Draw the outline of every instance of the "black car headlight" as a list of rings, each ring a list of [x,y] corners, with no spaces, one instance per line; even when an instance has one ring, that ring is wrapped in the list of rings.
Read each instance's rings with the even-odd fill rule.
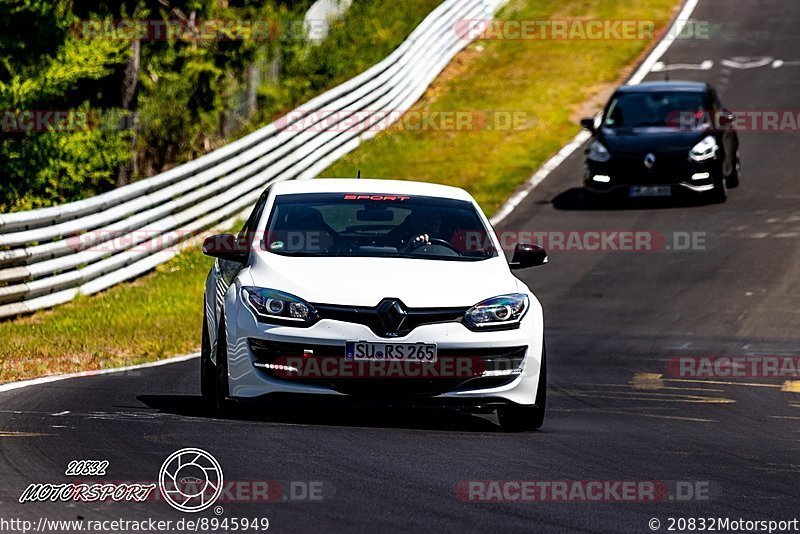
[[[690,160],[698,162],[705,161],[716,157],[719,149],[719,146],[716,140],[713,136],[707,136],[691,149],[689,154]]]
[[[586,156],[588,160],[595,162],[603,163],[608,162],[611,158],[610,154],[605,146],[595,139],[587,148],[586,152]]]
[[[465,325],[473,331],[501,330],[517,328],[529,307],[529,300],[526,294],[510,294],[494,297],[480,302],[465,312],[464,319]]]
[[[293,295],[272,289],[246,286],[241,289],[242,299],[249,308],[256,313],[259,320],[280,324],[290,324],[294,326],[300,326],[312,324],[318,319],[318,314],[312,305]]]

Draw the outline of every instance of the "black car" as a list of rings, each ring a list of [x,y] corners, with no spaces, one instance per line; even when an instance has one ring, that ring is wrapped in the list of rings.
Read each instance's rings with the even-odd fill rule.
[[[727,188],[738,187],[740,173],[739,138],[733,127],[735,116],[723,107],[715,90],[706,83],[677,82],[654,82],[619,87],[598,119],[583,119],[580,124],[592,133],[593,137],[586,150],[586,166],[584,180],[584,194],[588,205],[596,205],[613,195],[628,198],[653,197],[670,197],[685,193],[701,195],[710,202],[725,202]]]

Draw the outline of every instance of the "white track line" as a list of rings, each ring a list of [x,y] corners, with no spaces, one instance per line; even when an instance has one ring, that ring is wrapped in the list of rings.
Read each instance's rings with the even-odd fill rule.
[[[67,374],[55,375],[28,380],[13,382],[0,385],[0,393],[32,386],[45,384],[73,378],[96,376],[154,367],[177,363],[193,359],[198,357],[200,353],[193,353],[186,355],[178,356],[166,359],[148,363],[117,368],[97,370]]]
[[[582,130],[574,139],[549,160],[513,195],[504,203],[490,221],[494,225],[498,224],[511,214],[514,210],[529,194],[535,188],[591,137],[590,133]],[[663,56],[681,33],[688,22],[700,0],[687,0],[671,28],[627,82],[630,86],[638,84],[651,72],[653,67]]]

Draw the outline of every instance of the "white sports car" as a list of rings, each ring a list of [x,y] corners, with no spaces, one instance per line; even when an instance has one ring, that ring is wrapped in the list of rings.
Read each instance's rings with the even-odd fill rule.
[[[497,410],[501,428],[508,430],[538,429],[542,424],[547,400],[542,307],[526,285],[514,276],[510,270],[546,264],[546,251],[534,245],[518,244],[509,265],[486,216],[468,193],[458,188],[406,181],[354,179],[321,179],[275,183],[265,190],[239,235],[215,235],[204,240],[203,253],[218,258],[206,281],[200,384],[204,398],[223,413],[243,401],[290,402],[318,400],[359,404],[445,407],[480,412]]]

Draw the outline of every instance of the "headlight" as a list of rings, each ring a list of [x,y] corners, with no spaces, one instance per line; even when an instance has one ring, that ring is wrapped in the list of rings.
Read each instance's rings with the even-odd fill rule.
[[[470,308],[465,314],[464,321],[467,327],[473,330],[511,329],[517,327],[529,306],[528,296],[522,294],[511,294],[491,298],[483,301]]]
[[[610,160],[610,155],[608,151],[599,141],[595,140],[588,147],[586,154],[588,159],[592,161],[599,162],[606,162]]]
[[[712,136],[707,136],[694,147],[690,150],[690,159],[694,161],[704,161],[715,157],[719,148],[716,139]]]
[[[317,313],[313,306],[296,296],[271,289],[246,286],[242,288],[241,293],[242,299],[250,309],[254,311],[260,319],[264,319],[268,322],[275,322],[279,324],[285,321],[292,324],[299,323],[298,326],[304,323],[309,324],[317,321]]]

